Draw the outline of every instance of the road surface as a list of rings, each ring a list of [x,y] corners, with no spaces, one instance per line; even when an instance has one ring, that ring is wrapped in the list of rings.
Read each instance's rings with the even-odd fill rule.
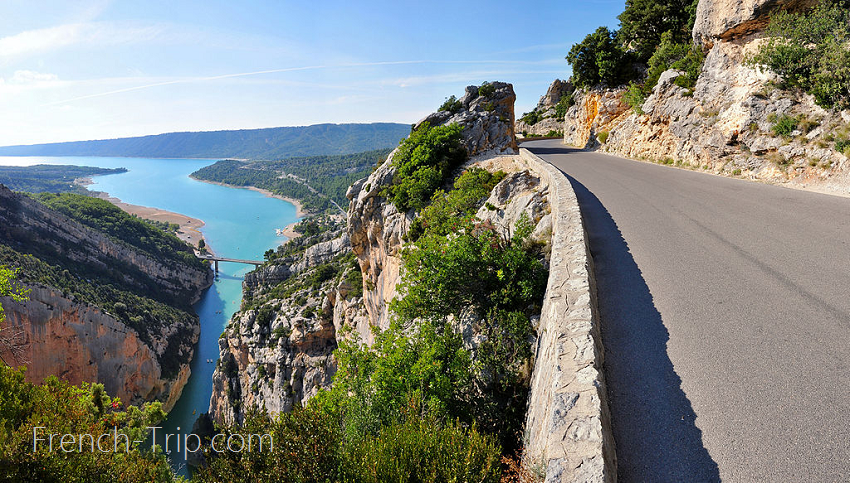
[[[522,144],[566,173],[574,186],[583,213],[596,266],[606,373],[621,482],[690,481],[774,482],[787,481],[850,481],[850,204],[850,198],[818,194],[569,149],[556,139]]]

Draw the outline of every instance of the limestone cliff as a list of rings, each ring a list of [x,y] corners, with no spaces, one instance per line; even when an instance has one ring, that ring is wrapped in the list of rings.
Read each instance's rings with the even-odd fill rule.
[[[38,383],[51,374],[72,384],[87,382],[102,382],[107,393],[131,404],[157,400],[162,401],[166,411],[170,410],[176,402],[190,374],[188,361],[193,349],[190,344],[181,348],[186,361],[174,376],[164,377],[157,353],[152,347],[141,340],[138,333],[98,307],[73,301],[63,297],[62,292],[48,287],[32,286],[28,301],[21,303],[3,298],[2,302],[7,314],[6,330],[14,334],[12,342],[18,347],[14,355],[3,354],[3,360],[11,364],[27,361],[27,380]],[[188,319],[183,327],[168,327],[166,333],[159,334],[160,343],[164,343],[174,332],[189,331],[191,344],[197,342],[199,326]]]
[[[381,192],[392,183],[396,170],[393,166],[394,151],[369,177],[353,184],[346,195],[350,200],[348,219],[348,232],[353,253],[359,261],[365,284],[363,299],[370,323],[377,327],[386,328],[388,324],[387,303],[395,297],[401,264],[398,253],[415,213],[401,213],[381,196]],[[488,96],[479,96],[479,87],[469,86],[460,100],[462,107],[456,114],[446,111],[433,113],[419,123],[428,122],[433,126],[459,123],[464,129],[463,134],[469,155],[473,157],[516,152],[516,140],[514,130],[514,104],[516,97],[510,84],[496,82],[489,85],[496,89]],[[365,341],[371,342],[372,334],[368,326],[357,326],[357,330]]]
[[[190,305],[212,281],[212,272],[201,264],[185,262],[183,256],[155,255],[61,214],[30,198],[13,193],[0,185],[0,264],[20,268],[19,280],[32,290],[28,301],[20,303],[2,299],[6,312],[5,333],[13,338],[14,351],[2,354],[3,360],[12,365],[26,364],[28,381],[39,382],[47,375],[56,375],[75,384],[86,381],[103,383],[108,392],[129,403],[159,400],[169,409],[176,401],[189,375],[189,365],[199,333],[199,322]]]
[[[516,131],[526,137],[531,136],[545,136],[552,132],[562,132],[564,119],[562,110],[559,115],[556,108],[561,102],[564,106],[569,103],[562,103],[562,99],[572,96],[575,89],[571,82],[556,79],[549,87],[532,112],[528,113],[518,120],[516,124]]]
[[[242,422],[247,408],[258,407],[272,413],[286,412],[315,395],[320,388],[329,386],[337,366],[331,354],[337,346],[337,335],[346,327],[361,325],[365,317],[359,292],[361,280],[358,268],[353,262],[348,238],[338,221],[330,221],[325,232],[314,236],[297,238],[282,247],[283,255],[245,277],[243,307],[233,318],[219,341],[220,359],[213,376],[213,392],[210,404],[210,415],[220,423]]]
[[[753,0],[742,2],[719,0],[703,0],[699,2],[693,38],[708,50],[702,70],[694,89],[690,91],[677,86],[673,81],[683,73],[673,70],[665,72],[641,108],[642,114],[634,113],[623,100],[624,89],[599,88],[576,93],[576,104],[567,113],[564,128],[564,140],[569,144],[635,158],[705,170],[714,173],[769,181],[788,185],[846,193],[850,190],[850,160],[836,149],[830,138],[834,133],[848,130],[850,111],[831,112],[818,107],[810,95],[776,89],[770,81],[775,80],[773,74],[750,67],[744,60],[759,46],[763,29],[775,9],[795,10],[811,5],[810,1]],[[801,119],[798,127],[787,136],[777,136],[772,129],[777,120],[786,116]]]

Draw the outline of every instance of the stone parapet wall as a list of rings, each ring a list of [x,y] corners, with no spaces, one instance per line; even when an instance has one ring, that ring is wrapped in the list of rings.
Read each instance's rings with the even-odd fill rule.
[[[549,278],[537,333],[537,340],[524,439],[526,466],[545,475],[545,482],[616,482],[616,457],[602,364],[603,359],[593,266],[577,199],[567,176],[526,149],[520,149],[520,155],[549,186],[549,198],[553,219],[552,245]]]

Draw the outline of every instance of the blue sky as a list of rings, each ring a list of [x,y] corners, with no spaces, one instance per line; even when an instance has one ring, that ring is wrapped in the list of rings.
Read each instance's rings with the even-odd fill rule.
[[[172,132],[304,125],[328,122],[415,122],[440,105],[448,95],[462,95],[464,86],[494,80],[512,82],[517,93],[517,114],[530,110],[554,78],[568,78],[570,69],[564,58],[570,46],[602,24],[615,28],[625,0],[549,1],[369,1],[363,2],[313,1],[56,1],[0,0],[0,145],[23,144],[122,137]]]

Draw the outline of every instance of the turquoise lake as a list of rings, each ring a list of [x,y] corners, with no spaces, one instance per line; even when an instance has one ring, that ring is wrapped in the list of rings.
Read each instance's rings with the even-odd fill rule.
[[[158,208],[203,220],[205,224],[201,229],[209,247],[219,256],[241,259],[262,260],[264,251],[275,247],[287,239],[275,235],[275,230],[298,220],[295,205],[251,190],[224,187],[192,180],[188,175],[201,167],[212,164],[216,160],[89,157],[0,157],[0,165],[62,164],[110,168],[123,167],[129,169],[126,173],[95,177],[91,190],[103,191],[127,203]],[[242,277],[254,267],[230,263],[220,263],[220,272],[215,283],[195,306],[201,325],[200,339],[191,368],[192,374],[179,400],[162,426],[162,433],[189,434],[198,414],[208,411],[212,387],[212,375],[219,355],[218,340],[227,322],[240,305],[242,292]],[[183,475],[187,475],[183,452],[170,455],[173,466]]]

